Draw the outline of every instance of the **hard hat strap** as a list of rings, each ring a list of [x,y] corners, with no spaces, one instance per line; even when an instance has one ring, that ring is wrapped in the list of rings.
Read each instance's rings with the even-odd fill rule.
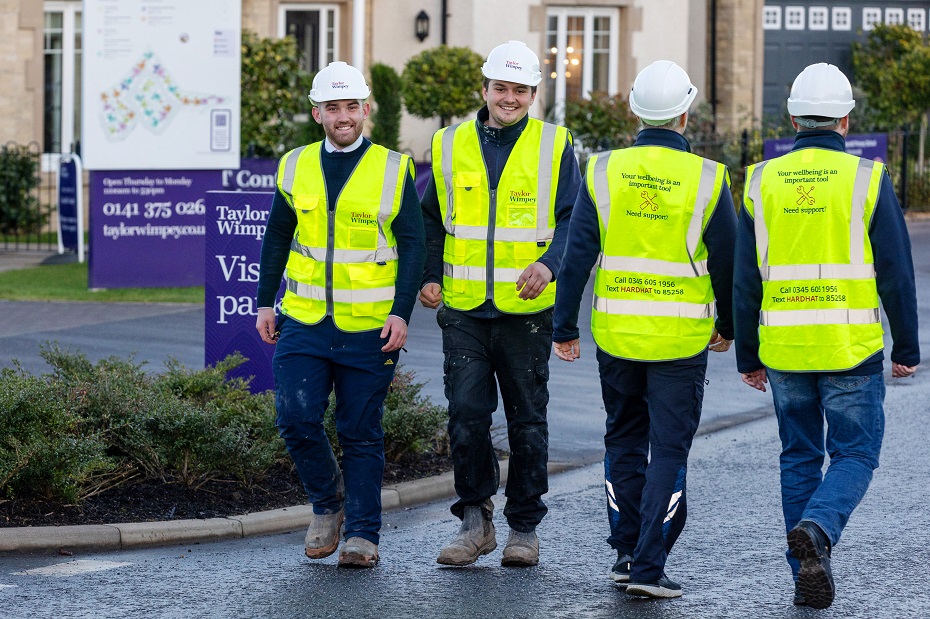
[[[818,121],[813,119],[796,116],[795,115],[794,120],[799,126],[812,129],[829,126],[832,126],[838,123],[842,119],[836,118],[823,121]]]

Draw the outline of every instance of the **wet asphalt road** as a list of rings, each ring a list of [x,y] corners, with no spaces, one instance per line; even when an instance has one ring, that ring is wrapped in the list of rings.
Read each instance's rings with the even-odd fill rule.
[[[525,618],[533,617],[698,618],[814,617],[894,619],[925,618],[930,601],[925,567],[930,564],[930,513],[926,508],[927,464],[930,452],[925,430],[930,406],[930,373],[888,384],[886,447],[871,489],[852,518],[832,557],[838,592],[834,606],[823,612],[791,605],[792,584],[784,556],[784,536],[778,492],[776,428],[773,417],[697,438],[689,467],[689,522],[671,556],[666,572],[684,586],[684,598],[671,601],[631,600],[605,577],[615,557],[603,540],[607,533],[601,468],[593,465],[553,477],[547,501],[550,511],[539,530],[542,549],[541,566],[525,569],[499,567],[501,547],[468,569],[442,568],[434,563],[435,555],[457,526],[443,502],[385,515],[380,567],[370,571],[339,570],[334,556],[314,563],[302,556],[302,532],[228,542],[101,554],[88,553],[69,558],[51,555],[0,557],[0,618],[50,617],[101,618],[277,617],[388,618],[440,617]],[[503,497],[496,497],[499,545],[506,541],[507,529],[500,514]],[[67,577],[65,569],[89,571]]]

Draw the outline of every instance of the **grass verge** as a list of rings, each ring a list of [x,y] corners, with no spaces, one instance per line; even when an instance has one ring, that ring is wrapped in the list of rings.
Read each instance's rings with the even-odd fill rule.
[[[92,291],[88,289],[88,265],[85,263],[50,265],[0,272],[0,299],[27,301],[109,301],[159,303],[164,302],[187,303],[204,303],[204,287],[160,288],[137,288],[109,289]]]

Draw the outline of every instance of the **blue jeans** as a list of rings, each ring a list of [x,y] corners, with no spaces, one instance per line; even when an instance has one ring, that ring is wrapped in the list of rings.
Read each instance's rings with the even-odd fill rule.
[[[882,373],[860,376],[837,375],[830,373],[790,373],[768,370],[782,445],[780,458],[782,502],[786,531],[790,531],[800,520],[808,520],[817,524],[826,534],[832,546],[838,542],[851,514],[866,493],[874,471],[878,466],[884,428],[883,400],[886,392]],[[789,564],[796,580],[799,566],[797,560],[787,553]],[[830,463],[825,475],[821,474],[826,453],[830,455]],[[824,439],[824,420],[828,426]]]
[[[499,489],[499,467],[491,436],[492,415],[498,407],[498,383],[506,417],[510,454],[504,514],[511,528],[521,532],[533,531],[548,511],[541,497],[547,492],[548,427],[546,414],[549,397],[547,386],[549,374],[548,361],[552,346],[552,309],[526,315],[504,315],[493,318],[480,318],[443,306],[436,315],[443,334],[445,394],[449,402],[449,433],[457,499],[450,511],[459,518],[463,518],[465,507],[481,505]]]
[[[691,358],[660,362],[635,361],[615,358],[598,348],[597,352],[603,399],[607,415],[605,438],[605,474],[610,530],[608,541],[612,548],[633,557],[630,579],[635,583],[657,582],[662,576],[668,555],[684,528],[687,516],[687,498],[686,479],[688,455],[700,421],[708,354],[706,350]]]
[[[381,525],[381,491],[384,468],[384,436],[381,424],[383,405],[398,359],[399,351],[385,353],[380,350],[385,341],[380,338],[380,330],[350,333],[339,330],[329,317],[316,325],[308,326],[291,319],[284,320],[272,363],[276,388],[277,424],[316,514],[335,513],[345,506],[345,537],[361,537],[377,544]],[[341,472],[323,426],[323,419],[330,393],[335,389],[335,421],[339,443],[343,452]]]

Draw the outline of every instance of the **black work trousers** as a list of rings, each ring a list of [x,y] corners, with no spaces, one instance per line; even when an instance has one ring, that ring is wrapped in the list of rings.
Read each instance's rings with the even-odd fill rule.
[[[547,491],[548,430],[546,412],[549,397],[547,388],[552,330],[552,309],[533,314],[480,318],[446,307],[440,307],[437,317],[443,336],[445,394],[449,402],[449,431],[457,499],[450,511],[462,519],[465,507],[481,505],[496,494],[500,481],[500,470],[491,437],[492,417],[498,406],[498,383],[506,416],[510,453],[504,514],[511,528],[523,532],[533,531],[548,511],[541,498]]]

